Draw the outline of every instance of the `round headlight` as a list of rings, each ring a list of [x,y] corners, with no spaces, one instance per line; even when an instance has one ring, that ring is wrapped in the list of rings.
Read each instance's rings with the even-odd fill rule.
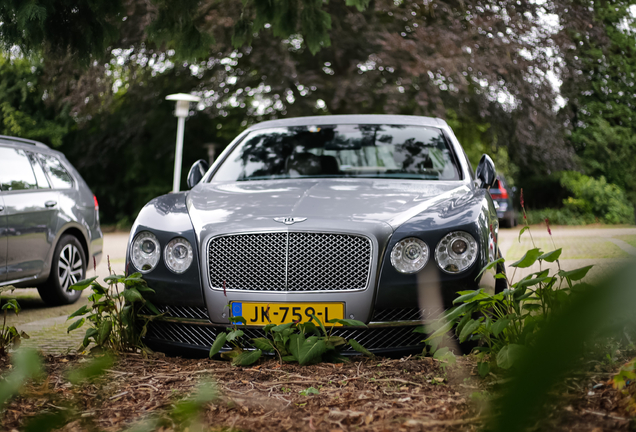
[[[436,259],[440,268],[447,273],[458,273],[463,271],[470,267],[476,260],[478,251],[477,248],[477,243],[470,233],[460,231],[448,233],[438,244],[435,253]]]
[[[160,248],[159,243],[155,235],[147,231],[145,231],[138,234],[134,240],[131,249],[131,260],[136,269],[143,273],[149,272],[155,268],[160,258]]]
[[[166,246],[164,254],[164,261],[169,270],[175,273],[183,273],[189,268],[193,260],[193,250],[190,242],[183,238],[174,238]]]
[[[429,250],[427,244],[418,238],[410,237],[400,241],[393,247],[390,258],[392,264],[396,270],[402,273],[414,273],[420,271],[427,263],[429,256]]]

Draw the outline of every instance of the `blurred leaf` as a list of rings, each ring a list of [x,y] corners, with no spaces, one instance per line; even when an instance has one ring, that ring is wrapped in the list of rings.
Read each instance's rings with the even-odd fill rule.
[[[227,340],[227,335],[225,332],[221,332],[217,337],[212,345],[209,353],[209,357],[211,358],[221,350],[225,344]]]
[[[85,322],[85,318],[80,318],[69,326],[67,330],[67,333],[69,333],[74,330],[82,326]]]
[[[99,345],[103,345],[108,339],[111,333],[112,329],[112,325],[111,321],[107,320],[104,320],[100,326],[98,330],[98,336],[96,340],[98,346]]]
[[[497,365],[504,369],[509,369],[527,352],[527,348],[521,345],[515,344],[510,344],[502,348],[497,355]]]
[[[319,324],[319,326],[323,332],[323,333],[326,337],[327,334],[327,331],[323,323],[322,322],[316,315],[312,314],[311,313],[311,317]]]
[[[512,267],[525,268],[532,266],[542,254],[541,250],[539,248],[535,248],[527,251],[521,259],[509,265]]]
[[[233,341],[243,336],[244,334],[245,333],[241,330],[233,330],[228,333],[227,336],[226,340],[229,341]]]
[[[91,285],[97,278],[97,276],[91,278],[80,281],[70,286],[69,289],[81,291],[85,289]]]
[[[325,343],[322,339],[312,338],[308,338],[303,344],[300,348],[298,357],[300,365],[306,365],[318,360],[323,353],[328,349]]]
[[[253,364],[257,362],[262,355],[262,351],[258,349],[250,351],[246,351],[235,357],[231,363],[235,366],[248,366]]]
[[[582,279],[586,276],[589,271],[593,266],[593,265],[588,266],[577,269],[570,271],[564,271],[562,270],[558,272],[558,275],[564,278],[569,279],[572,281],[577,281]]]
[[[131,287],[131,288],[124,289],[121,294],[122,294],[126,301],[130,303],[134,303],[138,301],[143,302],[143,297],[139,292],[137,289]]]
[[[292,355],[296,361],[300,362],[300,358],[301,348],[306,340],[303,334],[291,334],[290,337],[289,351]]]
[[[274,347],[272,343],[269,339],[260,337],[262,338],[256,338],[252,339],[252,342],[256,348],[257,348],[264,352],[273,352],[275,351]]]
[[[490,364],[487,362],[478,362],[477,365],[477,369],[480,376],[480,377],[485,378],[483,377],[487,376],[490,371]]]
[[[26,380],[35,376],[42,372],[42,367],[41,360],[37,353],[33,350],[25,349],[21,349],[12,354],[12,360],[13,368],[0,384],[0,408],[4,406],[5,402],[20,391]]]
[[[494,336],[497,336],[507,327],[511,320],[508,318],[503,318],[496,321],[493,325],[491,329],[492,332]]]
[[[112,367],[114,363],[114,358],[108,355],[94,358],[81,368],[74,369],[68,373],[67,378],[73,385],[79,385],[98,377],[104,374],[106,369],[108,369]]]
[[[25,425],[20,429],[24,432],[47,432],[59,429],[66,425],[70,418],[70,412],[60,410],[55,412],[46,412],[35,416],[28,419]]]
[[[354,326],[367,327],[366,324],[358,320],[352,319],[331,319],[327,322],[330,323],[336,323],[341,324],[345,326]]]
[[[500,258],[496,260],[489,263],[481,269],[477,276],[476,276],[475,280],[477,280],[485,271],[494,267],[498,264],[500,263],[504,263],[505,261],[505,259],[504,258]]]
[[[562,252],[562,247],[551,252],[546,253],[542,255],[537,259],[542,260],[543,260],[547,262],[553,262],[559,259],[560,256]]]
[[[349,339],[348,343],[354,350],[365,355],[372,358],[376,356],[375,355],[354,339]]]
[[[84,305],[79,309],[72,313],[67,319],[67,320],[73,318],[77,316],[81,316],[86,314],[90,312],[92,310],[87,306],[89,305]]]
[[[482,289],[478,289],[480,290],[475,290],[470,292],[466,294],[461,295],[455,299],[454,298],[453,304],[456,304],[464,302],[468,302],[476,297],[483,292]]]
[[[480,327],[481,323],[481,322],[477,320],[471,319],[464,327],[461,332],[459,336],[459,342],[462,343],[467,340],[468,337]]]
[[[309,388],[299,391],[299,393],[303,396],[318,395],[321,393],[317,389],[313,387],[309,387]]]

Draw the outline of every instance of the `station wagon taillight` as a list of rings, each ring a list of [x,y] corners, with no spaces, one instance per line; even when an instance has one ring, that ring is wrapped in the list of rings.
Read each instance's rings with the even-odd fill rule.
[[[509,197],[508,193],[506,189],[502,189],[497,192],[491,191],[491,197],[494,199],[506,199]]]

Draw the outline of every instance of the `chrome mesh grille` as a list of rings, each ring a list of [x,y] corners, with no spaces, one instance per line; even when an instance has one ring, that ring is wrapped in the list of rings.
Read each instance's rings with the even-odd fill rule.
[[[213,238],[209,244],[209,265],[211,287],[217,289],[271,291],[326,291],[361,290],[366,288],[371,267],[371,244],[369,239],[360,236],[341,234],[296,232],[272,232],[274,233],[240,234]]]
[[[404,327],[369,328],[342,328],[334,329],[333,335],[355,340],[370,350],[414,347],[422,345],[423,334],[413,332],[414,326],[406,326]],[[212,344],[219,333],[226,330],[226,328],[207,325],[198,325],[158,321],[149,323],[146,337],[150,340],[183,343],[208,349]],[[245,337],[250,338],[264,337],[264,332],[257,328],[244,328]],[[349,346],[342,351],[354,351]],[[225,348],[232,348],[227,344]]]

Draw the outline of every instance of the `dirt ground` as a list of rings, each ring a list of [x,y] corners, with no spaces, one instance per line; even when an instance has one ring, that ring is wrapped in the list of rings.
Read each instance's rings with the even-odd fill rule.
[[[488,418],[487,400],[497,379],[483,380],[474,375],[474,364],[470,358],[460,358],[458,364],[445,372],[433,358],[374,359],[356,358],[345,364],[321,364],[303,367],[267,360],[254,367],[234,367],[223,361],[161,357],[145,359],[137,355],[123,355],[98,381],[74,387],[65,378],[67,372],[86,364],[86,359],[78,356],[47,356],[44,363],[49,377],[32,383],[7,405],[0,419],[0,430],[23,430],[32,416],[46,412],[75,411],[76,420],[61,429],[65,431],[124,430],[146,419],[163,419],[163,430],[182,430],[185,424],[168,415],[178,402],[198,393],[197,386],[216,386],[219,395],[205,405],[199,418],[201,430],[258,431],[300,430],[307,431],[478,431]],[[600,371],[586,374],[582,379],[569,381],[562,391],[559,404],[538,430],[578,431],[629,431],[629,420],[620,407],[620,395],[607,384],[608,372]],[[6,358],[0,361],[2,372],[10,368]],[[319,394],[306,394],[311,387]]]

